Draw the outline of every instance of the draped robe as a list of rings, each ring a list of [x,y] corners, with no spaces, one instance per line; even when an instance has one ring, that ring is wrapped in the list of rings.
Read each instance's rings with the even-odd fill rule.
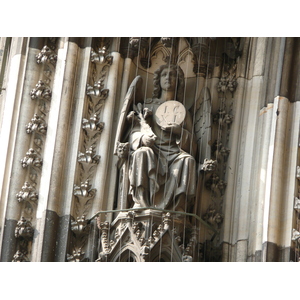
[[[179,198],[184,199],[188,203],[194,198],[196,189],[196,163],[193,156],[195,152],[196,143],[191,133],[192,129],[192,125],[191,118],[188,111],[181,132],[181,136],[177,136],[168,131],[162,130],[159,125],[155,122],[154,117],[156,111],[160,104],[164,102],[158,99],[146,99],[144,106],[153,112],[152,116],[148,117],[147,120],[157,138],[154,144],[151,148],[143,145],[142,140],[143,134],[140,124],[135,124],[131,132],[129,140],[131,146],[130,165],[129,174],[130,188],[129,192],[132,196],[135,203],[135,207],[154,207],[164,209],[176,209],[179,205]]]

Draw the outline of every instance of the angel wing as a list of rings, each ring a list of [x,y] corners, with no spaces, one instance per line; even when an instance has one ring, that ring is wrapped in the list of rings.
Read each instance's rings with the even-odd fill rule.
[[[136,104],[140,102],[142,102],[143,99],[141,86],[142,86],[143,81],[142,77],[138,75],[135,78],[132,82],[125,97],[120,115],[119,121],[116,133],[116,137],[114,151],[115,156],[117,153],[117,147],[119,141],[120,143],[123,135],[124,135],[124,131],[126,122],[126,119],[130,109],[131,108],[133,103]]]
[[[207,87],[203,87],[201,91],[199,97],[195,103],[194,118],[194,126],[195,134],[197,142],[199,157],[199,161],[202,165],[205,159],[211,159],[211,151],[210,147],[211,137],[211,98],[210,91]]]

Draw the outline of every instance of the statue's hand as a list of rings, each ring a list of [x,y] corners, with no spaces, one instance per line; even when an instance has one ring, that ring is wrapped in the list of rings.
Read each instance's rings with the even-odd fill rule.
[[[179,135],[181,134],[182,129],[181,125],[180,125],[176,123],[171,122],[166,126],[162,126],[161,128],[162,130],[171,132],[172,134]]]
[[[142,141],[143,145],[149,147],[153,146],[154,143],[156,139],[156,135],[152,134],[148,135],[150,134],[144,134],[142,137]]]

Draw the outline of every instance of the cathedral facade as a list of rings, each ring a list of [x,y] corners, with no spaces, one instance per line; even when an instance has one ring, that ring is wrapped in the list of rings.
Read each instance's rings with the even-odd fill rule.
[[[300,105],[299,75],[300,65],[300,38],[247,37],[237,38],[186,37],[74,38],[0,38],[0,139],[1,143],[0,186],[0,261],[5,262],[294,262],[299,262],[300,225],[300,159],[299,155]]]

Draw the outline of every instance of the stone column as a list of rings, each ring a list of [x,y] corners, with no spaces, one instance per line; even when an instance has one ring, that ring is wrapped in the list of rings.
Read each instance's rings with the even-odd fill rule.
[[[0,182],[1,214],[1,261],[12,261],[13,256],[15,251],[16,241],[14,234],[15,228],[20,216],[20,205],[16,199],[16,195],[22,187],[26,172],[22,168],[20,161],[28,150],[29,140],[26,135],[25,126],[32,116],[33,108],[29,95],[30,89],[30,85],[37,77],[37,70],[35,67],[35,55],[39,50],[27,46],[29,43],[29,38],[12,38],[11,47],[8,62],[7,87],[3,92],[1,97],[4,104],[3,111],[3,116],[0,141],[1,139],[0,156],[4,163],[0,170]]]

